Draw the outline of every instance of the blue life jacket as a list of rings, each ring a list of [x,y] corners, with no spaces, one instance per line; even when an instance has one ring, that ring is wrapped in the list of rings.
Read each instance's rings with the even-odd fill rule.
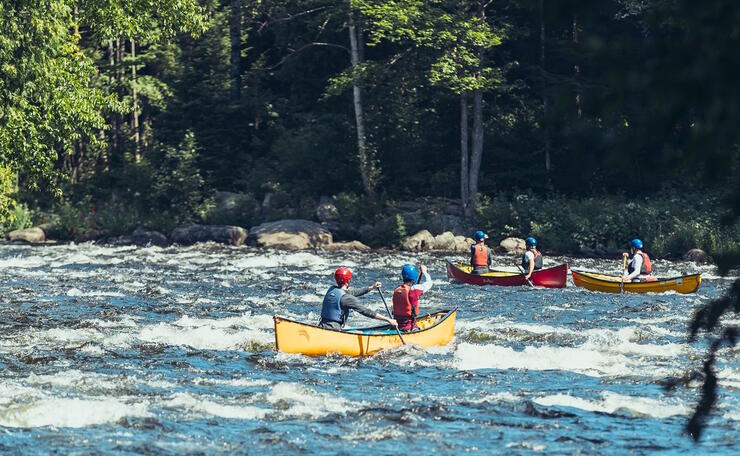
[[[349,311],[345,314],[343,314],[340,305],[341,300],[345,293],[345,291],[340,288],[335,286],[331,286],[325,295],[322,306],[321,316],[322,320],[327,320],[337,322],[343,325],[349,315]]]
[[[538,251],[533,252],[534,256],[534,270],[538,270],[543,268],[543,258],[540,252]],[[524,268],[525,272],[528,271],[529,266],[529,262],[525,254],[522,258],[522,267]]]

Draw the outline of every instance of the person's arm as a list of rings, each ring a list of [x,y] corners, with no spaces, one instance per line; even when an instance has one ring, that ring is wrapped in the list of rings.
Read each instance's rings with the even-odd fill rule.
[[[625,276],[625,279],[631,280],[639,276],[642,268],[642,256],[638,254],[635,254],[632,260],[634,268],[633,272]]]
[[[397,326],[396,320],[392,319],[380,314],[360,304],[359,300],[354,296],[350,294],[345,294],[340,301],[340,307],[345,315],[347,311],[352,310],[366,317],[384,321],[393,326]]]
[[[472,267],[474,264],[475,246],[476,245],[472,245],[471,248],[471,250],[469,263]]]
[[[358,297],[362,296],[370,292],[375,289],[380,288],[381,285],[380,282],[375,282],[374,284],[364,288],[355,289],[351,289],[347,291],[347,293],[353,296]]]
[[[426,266],[421,265],[421,269],[422,275],[423,280],[416,284],[411,287],[412,290],[419,290],[423,293],[428,291],[433,287],[433,282],[427,270]]]
[[[529,280],[534,270],[535,263],[534,258],[534,254],[531,255],[533,256],[528,256],[529,260],[529,264],[528,273],[525,275],[525,279]]]
[[[493,259],[492,250],[489,246],[488,251],[488,264],[489,268],[491,267]]]

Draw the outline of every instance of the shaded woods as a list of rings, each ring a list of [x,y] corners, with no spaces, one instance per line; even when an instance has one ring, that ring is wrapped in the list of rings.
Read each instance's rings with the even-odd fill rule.
[[[729,0],[708,2],[623,0],[586,2],[527,0],[340,0],[262,1],[168,0],[153,8],[152,2],[133,0],[114,7],[81,0],[45,0],[37,2],[4,2],[0,9],[0,189],[0,213],[6,227],[24,226],[50,212],[73,219],[86,210],[105,214],[110,227],[132,227],[143,221],[155,227],[207,220],[216,190],[243,194],[258,202],[273,194],[297,207],[304,201],[332,195],[338,201],[353,201],[356,214],[380,213],[388,202],[427,196],[460,199],[462,215],[488,229],[541,235],[553,245],[577,227],[607,227],[597,237],[569,238],[563,250],[621,242],[636,233],[624,233],[625,226],[644,232],[656,226],[633,219],[588,223],[600,213],[642,214],[679,220],[650,236],[670,254],[693,245],[708,248],[725,271],[740,264],[732,249],[740,198],[737,178],[739,100],[737,88],[740,6]],[[718,329],[721,314],[738,310],[738,294],[734,293],[698,313],[691,337],[719,332],[711,347],[736,344],[737,329]],[[714,402],[713,351],[703,369],[707,384],[690,432],[698,439],[704,418]],[[700,209],[708,215],[696,221]]]

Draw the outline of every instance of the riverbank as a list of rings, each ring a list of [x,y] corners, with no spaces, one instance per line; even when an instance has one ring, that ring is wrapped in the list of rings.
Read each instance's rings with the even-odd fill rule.
[[[393,249],[412,251],[466,252],[472,242],[469,235],[477,229],[485,230],[491,238],[489,245],[501,252],[515,252],[521,248],[520,239],[530,235],[537,237],[544,252],[551,255],[574,255],[588,257],[612,257],[625,249],[626,242],[633,237],[643,238],[648,253],[659,258],[684,258],[689,250],[696,249],[711,253],[737,248],[740,231],[737,226],[726,226],[721,223],[722,208],[719,196],[695,196],[630,199],[619,196],[577,199],[557,196],[545,198],[529,193],[483,197],[472,217],[463,217],[459,199],[424,197],[411,201],[370,202],[356,195],[343,194],[318,199],[289,197],[285,195],[268,193],[259,200],[252,195],[217,191],[203,212],[186,217],[169,218],[119,204],[100,204],[86,203],[58,205],[50,211],[31,210],[20,218],[24,220],[23,232],[7,230],[8,239],[36,244],[47,242],[94,242],[113,245],[186,245],[209,241],[233,245],[247,244],[259,247],[293,250],[314,249],[367,251]]]

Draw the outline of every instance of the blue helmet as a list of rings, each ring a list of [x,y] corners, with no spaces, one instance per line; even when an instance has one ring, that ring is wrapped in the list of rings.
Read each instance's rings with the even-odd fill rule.
[[[525,244],[527,248],[531,247],[535,247],[537,246],[537,242],[535,238],[530,236],[531,237],[527,237],[525,241]]]
[[[474,239],[475,241],[479,241],[484,239],[487,237],[485,233],[483,231],[479,230],[477,231],[476,231],[474,235]]]
[[[403,281],[411,281],[416,282],[419,276],[417,267],[411,264],[407,264],[402,267],[401,274]]]
[[[640,239],[636,238],[630,242],[630,247],[632,247],[636,249],[642,249],[643,247],[643,243]]]

